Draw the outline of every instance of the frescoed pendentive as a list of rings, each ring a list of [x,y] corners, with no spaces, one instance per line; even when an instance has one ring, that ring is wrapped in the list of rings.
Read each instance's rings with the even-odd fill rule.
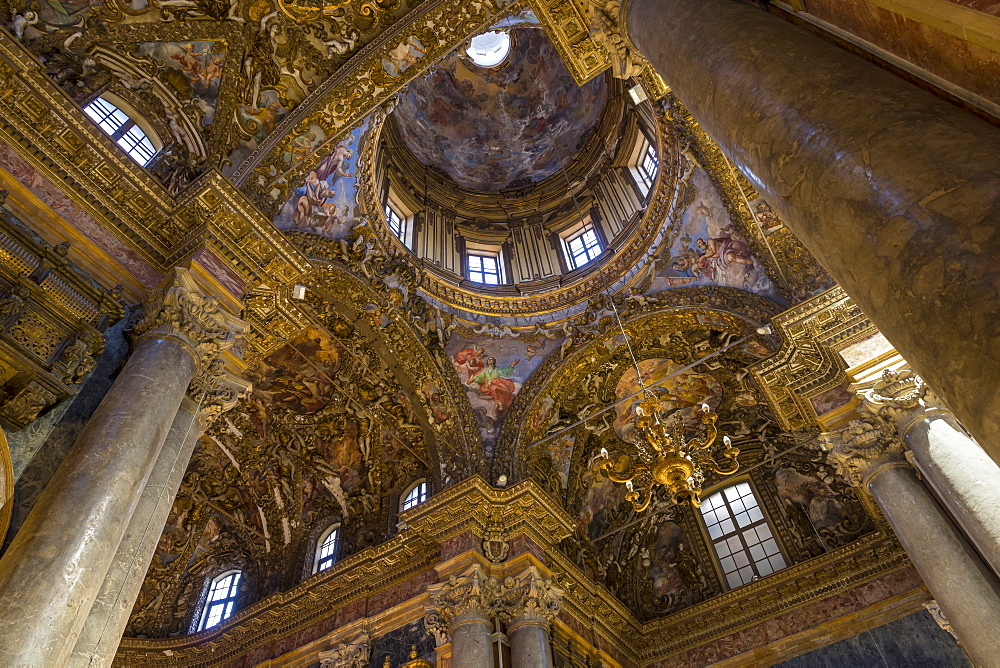
[[[682,215],[679,233],[669,251],[661,260],[662,267],[655,276],[649,292],[653,292],[676,287],[714,285],[740,288],[780,302],[782,298],[743,234],[731,219],[721,199],[706,173],[700,168],[696,168],[687,184],[695,190],[695,198]],[[773,223],[765,216],[766,222]]]
[[[515,397],[529,377],[549,353],[558,348],[558,342],[546,339],[539,342],[526,343],[517,339],[495,338],[484,336],[467,338],[453,335],[445,350],[459,379],[466,389],[466,393],[477,419],[484,443],[489,451],[495,445],[502,421],[509,411]]]
[[[361,141],[369,124],[367,118],[360,127],[355,129],[345,138],[307,174],[305,182],[296,187],[275,218],[274,223],[278,229],[308,232],[334,240],[339,240],[349,236],[356,222],[357,192],[355,167]],[[282,156],[285,168],[293,166],[309,157],[317,145],[325,139],[325,133],[317,126],[310,127],[294,138]]]
[[[136,52],[137,57],[150,57],[161,66],[160,77],[166,81],[184,98],[191,98],[199,109],[203,125],[211,124],[214,116],[226,55],[214,41],[190,41],[188,42],[156,42],[140,44]]]

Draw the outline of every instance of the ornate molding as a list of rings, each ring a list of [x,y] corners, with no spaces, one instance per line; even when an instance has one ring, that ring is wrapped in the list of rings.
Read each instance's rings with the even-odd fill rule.
[[[367,633],[363,633],[350,640],[345,640],[331,650],[320,652],[318,656],[321,668],[364,668],[368,665],[371,649],[371,638]]]
[[[224,413],[236,406],[240,399],[250,391],[252,385],[240,375],[226,368],[226,360],[222,358],[215,358],[202,368],[189,385],[187,397],[198,406],[199,416],[204,431]]]
[[[751,366],[750,373],[757,379],[777,417],[782,429],[795,431],[815,425],[817,417],[810,398],[846,382],[846,364],[837,352],[853,343],[874,335],[878,330],[838,285],[774,317],[771,324],[782,343],[777,353]]]

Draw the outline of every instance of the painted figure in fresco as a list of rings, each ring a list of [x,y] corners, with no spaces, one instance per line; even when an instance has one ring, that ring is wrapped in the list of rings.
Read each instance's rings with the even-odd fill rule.
[[[720,237],[705,239],[700,238],[696,240],[696,245],[702,254],[698,261],[697,266],[708,271],[708,275],[714,276],[717,269],[725,270],[732,264],[748,266],[753,264],[752,250],[739,236],[733,237],[735,231],[732,224],[723,229]]]
[[[474,347],[461,350],[451,359],[452,363],[464,384],[469,384],[472,380],[484,367],[483,357],[485,354],[485,349],[480,346],[472,346]]]
[[[307,130],[306,132],[292,139],[286,151],[282,153],[282,158],[285,163],[291,166],[299,162],[309,156],[312,152],[317,136],[313,130]]]
[[[783,468],[775,471],[775,484],[780,498],[787,504],[796,504],[803,509],[814,527],[818,530],[834,526],[849,518],[851,510],[837,499],[837,495],[827,483],[810,476],[805,475],[792,468]]]
[[[755,217],[759,224],[764,234],[767,235],[774,231],[783,227],[782,223],[766,203],[762,202],[756,206]]]
[[[274,130],[279,115],[283,108],[276,100],[264,107],[253,108],[247,107],[241,107],[241,118],[246,128],[252,135],[255,142],[259,143]]]
[[[516,389],[515,383],[510,380],[520,360],[514,360],[510,367],[497,368],[497,359],[489,356],[485,362],[485,368],[473,377],[469,382],[479,385],[479,392],[493,399],[496,405],[496,416],[505,414],[512,403]]]
[[[203,63],[196,51],[193,43],[188,42],[183,45],[181,53],[170,54],[170,58],[177,61],[181,70],[188,76],[192,85],[197,83],[202,80],[202,75],[201,71]]]
[[[387,58],[382,59],[383,68],[390,76],[395,77],[404,72],[425,55],[425,51],[424,47],[418,38],[414,36],[410,36],[407,41],[402,42],[390,51]]]

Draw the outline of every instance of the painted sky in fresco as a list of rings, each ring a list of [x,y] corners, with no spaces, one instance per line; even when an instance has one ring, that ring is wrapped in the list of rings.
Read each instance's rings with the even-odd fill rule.
[[[361,140],[369,125],[367,117],[360,127],[355,129],[307,174],[305,181],[294,188],[292,194],[282,207],[274,221],[278,229],[308,232],[326,237],[333,240],[339,240],[349,235],[356,221],[357,192],[356,169]],[[280,158],[287,168],[309,157],[317,145],[326,138],[323,132],[318,126],[313,125],[293,139],[288,149]]]
[[[780,302],[784,301],[744,237],[732,221],[721,199],[706,173],[700,168],[695,168],[687,187],[695,187],[696,197],[683,214],[680,233],[670,249],[664,266],[655,277],[649,292],[684,286],[717,285],[740,288]]]
[[[404,90],[394,114],[406,145],[423,164],[443,169],[458,184],[474,190],[498,191],[519,179],[540,180],[556,172],[571,159],[582,136],[598,120],[606,98],[605,78],[599,77],[578,88],[549,39],[540,28],[518,28],[512,31],[514,43],[506,63],[489,70],[478,67],[458,52],[437,65],[432,73],[413,82]]]
[[[502,422],[520,389],[549,353],[559,348],[559,341],[544,339],[530,344],[516,339],[503,338],[499,339],[486,336],[463,337],[453,336],[444,350],[464,387],[477,419],[484,443],[489,451],[495,445]]]

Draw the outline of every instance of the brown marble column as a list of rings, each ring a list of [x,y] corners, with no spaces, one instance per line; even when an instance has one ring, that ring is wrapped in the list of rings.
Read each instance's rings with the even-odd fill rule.
[[[553,658],[549,635],[551,620],[558,614],[563,592],[554,585],[551,580],[543,577],[535,567],[531,566],[519,575],[505,578],[501,594],[505,607],[503,616],[507,619],[507,633],[510,638],[512,668],[553,668]]]
[[[937,601],[969,656],[979,666],[999,666],[1000,636],[997,632],[997,621],[1000,617],[1000,583],[973,551],[921,481],[904,457],[905,448],[891,423],[877,416],[869,414],[850,423],[846,429],[829,440],[833,447],[828,458],[848,481],[870,493],[887,519],[930,592]]]
[[[623,0],[628,35],[706,131],[886,337],[942,397],[995,461],[1000,459],[1000,302],[1000,130],[825,40],[757,8],[735,0]]]
[[[439,646],[450,637],[452,648],[451,665],[457,668],[494,668],[494,658],[492,639],[493,624],[492,619],[498,599],[498,582],[478,566],[473,566],[461,575],[450,577],[448,581],[427,587],[432,603],[428,608],[424,626],[437,637]]]
[[[158,299],[148,304],[129,360],[78,438],[67,457],[48,484],[0,563],[0,666],[61,666],[67,662],[101,587],[187,389],[204,358],[212,359],[231,344],[241,325],[236,319],[220,310],[215,299],[204,297],[188,273],[180,268]]]
[[[863,394],[866,407],[894,424],[912,453],[919,470],[937,494],[938,498],[995,574],[1000,575],[1000,468],[963,429],[954,416],[938,399],[920,377],[905,367],[886,371],[870,390]]]

